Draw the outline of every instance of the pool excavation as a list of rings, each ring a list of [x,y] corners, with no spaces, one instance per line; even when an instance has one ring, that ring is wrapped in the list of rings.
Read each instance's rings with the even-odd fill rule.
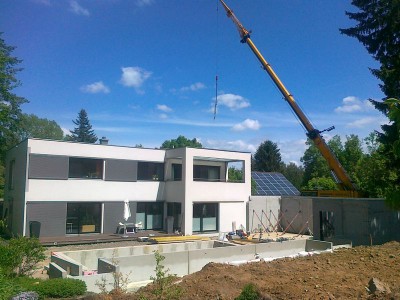
[[[155,275],[155,250],[166,257],[162,264],[168,269],[170,274],[175,274],[180,277],[200,271],[206,265],[211,262],[218,263],[226,263],[236,265],[258,261],[269,261],[279,258],[311,255],[332,250],[332,243],[314,240],[308,238],[286,240],[282,239],[277,242],[249,243],[244,245],[219,240],[197,241],[178,243],[157,244],[74,251],[52,252],[48,273],[50,278],[62,277],[80,279],[86,282],[88,291],[96,293],[100,292],[99,282],[113,283],[113,273],[118,272],[128,280],[128,290],[134,290],[150,282],[150,277]]]

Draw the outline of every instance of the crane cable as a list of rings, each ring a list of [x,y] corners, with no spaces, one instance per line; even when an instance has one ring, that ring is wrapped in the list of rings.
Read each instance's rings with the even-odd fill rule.
[[[218,59],[219,49],[218,45],[219,41],[219,4],[218,0],[216,0],[216,10],[217,14],[216,21],[217,25],[216,28],[217,28],[216,33],[216,46],[215,44],[216,51],[215,70],[216,73],[215,78],[215,97],[214,112],[214,116],[213,118],[215,121],[216,117],[218,101]]]

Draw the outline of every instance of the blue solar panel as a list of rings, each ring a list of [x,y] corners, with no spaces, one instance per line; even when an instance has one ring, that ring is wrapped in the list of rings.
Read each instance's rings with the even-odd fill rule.
[[[269,173],[263,172],[252,172],[251,175],[256,184],[256,195],[263,196],[267,195],[268,196],[273,196],[288,195],[297,196],[301,194],[286,178],[283,174],[274,172]]]

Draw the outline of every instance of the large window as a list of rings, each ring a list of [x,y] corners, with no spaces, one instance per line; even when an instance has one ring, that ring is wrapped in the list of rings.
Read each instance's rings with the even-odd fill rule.
[[[196,181],[220,181],[220,167],[216,166],[197,165],[193,165],[193,179]]]
[[[143,229],[148,230],[159,230],[163,228],[163,207],[164,203],[158,202],[153,202],[149,203],[143,202],[138,202],[137,205],[136,219],[136,223],[142,222],[143,226]]]
[[[181,231],[182,216],[181,211],[182,210],[181,205],[182,207],[181,203],[175,202],[169,202],[171,203],[167,203],[167,216],[169,217],[173,217],[173,228],[174,232],[176,230]]]
[[[164,179],[164,163],[144,162],[138,162],[138,174],[137,179],[140,180],[145,180],[149,181],[150,180],[159,181],[163,181]]]
[[[201,232],[214,231],[218,231],[218,203],[197,203],[193,205],[193,232]]]
[[[83,158],[77,158],[69,157],[69,178],[93,179],[103,179],[103,160],[99,159]]]
[[[73,234],[96,233],[101,233],[101,203],[68,203],[67,206],[66,231],[67,234]]]
[[[175,181],[181,181],[182,179],[182,164],[172,164],[172,180]]]

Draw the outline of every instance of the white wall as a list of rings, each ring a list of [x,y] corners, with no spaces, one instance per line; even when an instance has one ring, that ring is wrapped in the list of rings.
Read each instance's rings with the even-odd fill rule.
[[[232,231],[232,223],[235,222],[236,224],[236,229],[240,229],[240,225],[246,226],[246,202],[236,202],[238,203],[231,202],[227,203],[221,202],[219,208],[219,219],[220,227],[219,232],[228,232]]]
[[[156,181],[136,182],[118,182],[98,180],[73,179],[65,180],[46,180],[30,179],[27,188],[26,199],[30,201],[106,201],[120,201],[125,199],[132,200],[149,201],[164,200],[164,189],[165,183]]]
[[[30,153],[54,155],[60,155],[82,157],[102,158],[119,159],[128,159],[144,161],[164,162],[165,156],[165,150],[151,149],[116,146],[109,145],[89,144],[58,141],[47,141],[32,139],[28,139],[28,146],[30,149]]]

